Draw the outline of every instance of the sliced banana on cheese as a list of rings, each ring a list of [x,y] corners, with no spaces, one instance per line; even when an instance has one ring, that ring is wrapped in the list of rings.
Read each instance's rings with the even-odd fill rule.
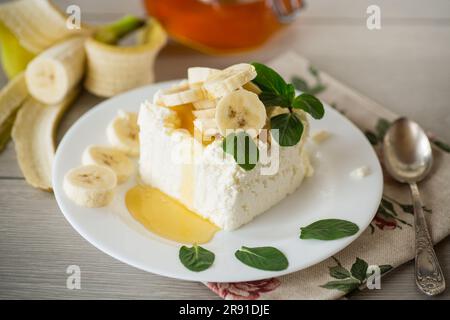
[[[213,109],[216,107],[217,103],[218,100],[216,99],[212,100],[206,99],[204,100],[198,101],[193,103],[194,109],[198,110]]]
[[[100,207],[108,205],[114,197],[114,189],[117,183],[117,179],[115,173],[110,169],[104,166],[90,165],[84,165],[79,167],[69,170],[64,177],[63,184],[63,188],[66,194],[72,201],[81,206],[90,207]]]
[[[189,67],[187,71],[188,75],[188,79],[189,85],[191,88],[195,88],[199,87],[205,82],[208,77],[217,72],[221,70],[212,68],[205,67]]]
[[[159,93],[159,99],[165,107],[171,107],[191,103],[205,99],[204,91],[200,88],[190,88],[188,82],[183,82],[173,87],[165,90]]]
[[[214,118],[198,118],[194,120],[194,127],[201,132],[204,137],[211,137],[216,135],[220,133],[219,132],[216,122]]]
[[[107,136],[110,143],[116,148],[124,152],[128,155],[134,157],[139,156],[139,127],[137,123],[137,115],[136,113],[120,111],[117,117],[113,119],[107,128]]]
[[[133,163],[124,152],[113,148],[101,146],[90,146],[83,151],[82,160],[83,165],[94,165],[105,166],[113,170],[116,175],[118,184],[125,182],[134,172],[134,165]]]
[[[214,119],[215,117],[215,113],[216,113],[215,109],[206,109],[204,110],[194,110],[192,111],[193,115],[197,118],[204,119]]]
[[[265,125],[266,119],[266,112],[264,104],[261,102],[256,94],[246,90],[241,89],[232,92],[228,94],[221,99],[219,101],[216,108],[215,119],[220,134],[224,136],[226,135],[226,130],[232,130],[241,129],[253,132],[258,132]]]
[[[250,64],[243,63],[239,64],[233,65],[221,71],[211,74],[204,83],[204,88],[212,98],[218,98],[222,97],[235,90],[254,79],[257,75],[255,68]]]

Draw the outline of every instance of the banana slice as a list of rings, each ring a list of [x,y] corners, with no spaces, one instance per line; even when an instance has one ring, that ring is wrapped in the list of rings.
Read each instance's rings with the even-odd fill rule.
[[[205,82],[207,78],[216,72],[221,71],[218,69],[203,67],[189,67],[187,71],[188,77],[188,81],[191,88],[197,88],[201,86]]]
[[[113,146],[129,155],[130,156],[135,157],[139,155],[139,127],[137,123],[137,115],[136,113],[120,111],[117,117],[113,119],[107,128],[107,136],[109,141]]]
[[[198,110],[213,109],[216,107],[217,103],[217,99],[213,100],[205,99],[206,100],[196,101],[198,102],[193,102],[194,109]]]
[[[224,96],[218,103],[216,109],[215,120],[220,133],[225,137],[227,129],[245,129],[243,130],[252,129],[258,132],[265,125],[266,119],[266,111],[263,103],[259,99],[257,95],[246,90],[241,89]]]
[[[105,166],[113,170],[117,177],[117,183],[120,184],[126,181],[133,174],[134,170],[134,166],[133,162],[129,159],[125,153],[119,150],[112,148],[108,147],[96,146],[90,146],[83,151],[82,160],[82,164],[87,165],[93,164],[94,165]]]
[[[198,118],[194,120],[194,127],[201,132],[203,136],[207,137],[211,137],[216,135],[220,133],[219,132],[215,119]]]
[[[256,69],[250,64],[243,63],[239,64],[233,65],[219,72],[216,72],[210,75],[205,82],[204,85],[205,90],[214,98],[218,98],[222,97],[235,90],[241,87],[245,84],[249,82],[256,77]]]
[[[188,82],[181,82],[180,84],[168,89],[164,90],[160,93],[160,100],[164,106],[169,107],[175,106],[192,103],[198,101],[205,99],[205,97],[202,88],[198,88],[190,89]]]
[[[62,101],[71,90],[76,86],[83,76],[85,63],[84,37],[73,37],[46,50],[28,64],[25,74],[27,86],[30,93],[36,100],[46,104],[56,104]]]
[[[67,196],[78,205],[88,207],[100,207],[108,205],[114,197],[114,189],[117,184],[117,180],[116,176],[112,170],[104,166],[90,165],[85,165],[69,170],[64,177],[63,188]]]
[[[216,110],[214,109],[206,109],[204,110],[193,110],[192,112],[195,117],[201,119],[214,119],[215,117]]]

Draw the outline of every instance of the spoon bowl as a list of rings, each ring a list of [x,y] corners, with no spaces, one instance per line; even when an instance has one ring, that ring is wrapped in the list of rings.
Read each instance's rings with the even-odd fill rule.
[[[416,123],[406,118],[400,118],[393,123],[386,133],[384,139],[384,159],[385,166],[389,173],[397,180],[404,183],[412,183],[420,181],[428,174],[432,166],[433,158],[431,145],[427,136],[420,126]]]

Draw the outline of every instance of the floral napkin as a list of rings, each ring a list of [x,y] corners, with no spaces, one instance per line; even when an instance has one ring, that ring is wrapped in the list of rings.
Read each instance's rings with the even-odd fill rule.
[[[354,290],[363,287],[366,279],[367,265],[378,265],[382,274],[412,259],[414,254],[413,209],[407,186],[399,184],[385,174],[383,197],[375,217],[370,225],[356,241],[334,256],[312,267],[284,276],[264,280],[238,283],[205,283],[209,288],[224,299],[337,299]],[[290,79],[299,90],[314,94],[339,111],[352,121],[364,132],[379,156],[380,154],[380,143],[391,121],[395,120],[398,116],[366,97],[339,82],[327,74],[316,69],[304,58],[293,52],[289,52],[269,63],[274,68],[287,79]],[[450,204],[450,146],[439,140],[430,133],[435,160],[433,171],[428,179],[419,185],[432,238],[436,244],[450,234],[450,215],[448,211]]]

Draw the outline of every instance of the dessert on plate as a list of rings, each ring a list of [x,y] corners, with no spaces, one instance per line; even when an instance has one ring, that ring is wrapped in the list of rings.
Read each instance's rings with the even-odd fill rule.
[[[247,64],[241,63],[222,70],[197,67],[188,69],[188,79],[172,87],[158,91],[151,101],[146,101],[141,105],[138,118],[140,147],[139,174],[143,183],[156,188],[179,201],[191,210],[225,230],[234,230],[247,223],[279,202],[298,188],[305,177],[313,174],[305,147],[309,127],[304,104],[297,108],[283,108],[276,105],[279,101],[272,102],[262,93],[273,85],[270,79],[272,70],[260,64]],[[280,127],[277,140],[268,130],[275,126]],[[253,145],[254,155],[252,164],[248,153]],[[295,132],[290,142],[286,130]],[[239,164],[239,150],[244,153]],[[235,142],[234,146],[227,148],[229,142]],[[290,90],[289,85],[283,82],[279,86],[285,85]]]

